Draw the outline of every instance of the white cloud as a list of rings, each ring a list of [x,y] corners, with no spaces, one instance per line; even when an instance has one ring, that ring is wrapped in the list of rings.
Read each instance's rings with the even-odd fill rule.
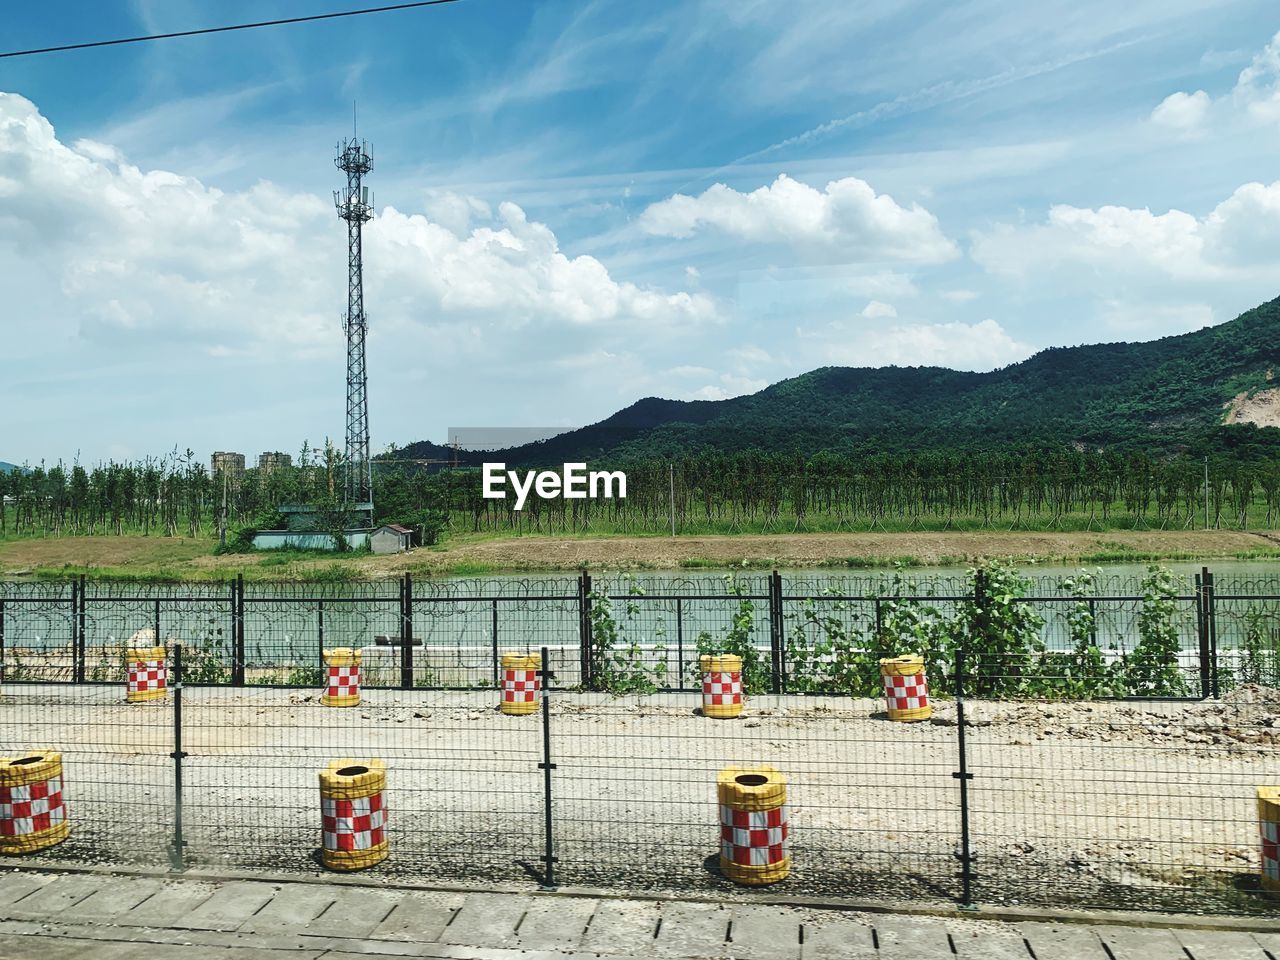
[[[1026,358],[1034,352],[1032,347],[1015,339],[994,319],[986,319],[973,325],[961,322],[868,324],[863,321],[842,320],[797,330],[800,340],[807,347],[811,365],[834,364],[864,367],[895,366],[940,366],[952,369],[980,371],[995,369]]]
[[[1254,118],[1267,122],[1280,122],[1280,32],[1278,32],[1264,48],[1240,74],[1232,93],[1233,100],[1244,107]]]
[[[146,337],[149,342],[178,341],[199,344],[210,354],[336,351],[341,339],[338,316],[346,295],[342,230],[328,201],[263,182],[241,192],[223,192],[180,174],[131,166],[112,146],[84,140],[68,148],[33,104],[18,95],[0,93],[0,246],[10,263],[56,264],[66,315],[78,318],[76,334],[104,341]],[[387,207],[366,229],[366,280],[378,326],[448,322],[506,329],[531,325],[542,329],[635,323],[650,325],[694,324],[717,317],[715,303],[705,294],[666,293],[615,279],[597,258],[565,255],[550,227],[528,219],[521,207],[506,201],[495,212],[475,198],[439,193],[429,203],[436,220]]]
[[[1148,210],[1109,205],[1096,209],[1057,205],[1051,208],[1046,223],[1027,226],[1002,225],[974,235],[972,256],[991,272],[1018,275],[1088,266],[1098,272],[1129,274],[1139,270],[1179,280],[1225,280],[1255,276],[1280,276],[1280,262],[1273,254],[1280,242],[1280,180],[1270,184],[1246,183],[1202,218],[1176,209],[1157,215]]]
[[[1204,127],[1211,118],[1211,112],[1218,108],[1218,123],[1235,116],[1266,124],[1280,123],[1280,32],[1278,32],[1241,72],[1229,95],[1214,98],[1201,89],[1189,94],[1181,91],[1169,95],[1153,109],[1150,119],[1153,123],[1182,134],[1192,133]]]
[[[966,289],[953,289],[940,292],[939,296],[943,299],[948,301],[957,303],[968,302],[974,300],[978,297],[978,293],[972,290]]]
[[[729,373],[720,374],[719,382],[705,385],[687,395],[685,399],[702,400],[722,400],[758,392],[769,385],[769,381],[741,376]]]
[[[861,316],[871,319],[892,318],[897,317],[897,309],[891,304],[885,303],[880,301],[872,300],[865,306],[861,312]]]
[[[954,243],[944,236],[934,215],[917,204],[904,208],[886,194],[877,195],[870,185],[854,176],[831,182],[821,191],[782,174],[772,183],[746,194],[717,183],[696,197],[678,194],[649,206],[638,219],[642,228],[651,234],[684,239],[705,230],[714,230],[743,241],[766,244],[786,244],[845,258],[935,263],[950,260],[959,254]]]
[[[1205,91],[1198,90],[1192,94],[1177,92],[1167,97],[1153,110],[1150,118],[1153,123],[1178,132],[1189,133],[1198,129],[1203,123],[1209,111],[1211,99]]]

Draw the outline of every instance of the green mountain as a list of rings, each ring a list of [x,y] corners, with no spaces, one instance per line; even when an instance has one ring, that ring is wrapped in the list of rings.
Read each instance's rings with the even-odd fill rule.
[[[643,399],[601,422],[541,442],[503,451],[463,455],[464,462],[502,459],[514,465],[639,456],[673,457],[700,450],[757,449],[808,454],[968,450],[1046,445],[1170,452],[1255,444],[1280,449],[1280,380],[1271,380],[1280,367],[1280,302],[1278,298],[1219,326],[1142,343],[1117,343],[1047,349],[1020,363],[986,373],[965,373],[937,367],[821,368],[750,395],[722,401]],[[437,445],[422,443],[406,447],[400,455],[423,456]]]

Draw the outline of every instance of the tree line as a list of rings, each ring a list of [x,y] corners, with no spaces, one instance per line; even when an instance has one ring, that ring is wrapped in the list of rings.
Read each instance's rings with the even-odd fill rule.
[[[825,452],[809,457],[761,452],[703,453],[672,461],[642,460],[607,464],[627,473],[627,499],[598,500],[530,499],[523,511],[512,510],[513,500],[484,499],[477,467],[431,469],[391,460],[375,464],[375,521],[447,528],[454,533],[664,532],[674,523],[680,532],[782,532],[794,530],[1138,527],[1176,529],[1205,525],[1227,528],[1274,528],[1280,518],[1280,458],[1215,457],[1208,463],[1190,456],[1036,449],[979,455],[931,453],[855,457]],[[223,528],[271,528],[284,525],[276,510],[283,504],[306,503],[339,515],[343,460],[339,450],[304,446],[295,465],[216,475],[189,452],[128,463],[38,465],[0,475],[0,536],[139,534],[162,536],[214,536]]]

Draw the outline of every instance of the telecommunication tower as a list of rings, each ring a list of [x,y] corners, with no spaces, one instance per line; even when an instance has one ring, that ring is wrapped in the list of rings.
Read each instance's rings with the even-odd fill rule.
[[[367,390],[366,345],[367,318],[364,310],[362,272],[362,226],[373,217],[368,188],[362,184],[363,177],[372,171],[373,162],[366,143],[357,139],[353,131],[353,137],[338,144],[335,165],[347,175],[346,189],[333,193],[339,218],[348,224],[348,307],[342,321],[347,340],[347,410],[344,500],[350,523],[356,526],[371,526],[373,511]]]

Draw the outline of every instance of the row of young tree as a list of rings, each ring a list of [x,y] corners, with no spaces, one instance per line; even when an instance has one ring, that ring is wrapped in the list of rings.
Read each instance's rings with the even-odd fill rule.
[[[650,461],[610,464],[627,475],[627,498],[609,500],[530,498],[522,512],[513,510],[513,501],[483,498],[479,470],[461,469],[432,474],[406,471],[384,472],[377,481],[381,507],[408,520],[418,511],[429,510],[447,516],[450,529],[495,532],[577,532],[595,529],[643,532],[679,531],[773,531],[839,529],[1053,528],[1058,526],[1180,528],[1198,527],[1273,528],[1280,520],[1280,459],[1217,458],[1207,464],[1199,459],[1099,452],[1029,450],[976,456],[943,454],[894,455],[853,459],[824,453],[807,458],[766,453],[702,454],[674,462]]]
[[[1193,458],[1062,450],[1027,450],[975,456],[938,453],[851,458],[822,453],[808,458],[751,451],[731,454],[702,453],[676,462],[654,461],[609,464],[627,473],[626,497],[604,500],[530,497],[523,510],[514,511],[514,501],[483,498],[481,470],[472,466],[432,471],[392,460],[378,463],[374,476],[376,521],[405,523],[427,531],[540,533],[602,531],[640,532],[679,531],[776,531],[818,529],[1052,528],[1057,526],[1179,528],[1197,527],[1272,528],[1280,521],[1280,459],[1219,457],[1207,463]],[[213,536],[223,528],[267,528],[279,524],[278,506],[303,502],[340,515],[343,459],[337,449],[303,447],[294,465],[214,474],[189,451],[133,463],[40,465],[0,474],[0,535],[34,536],[138,533],[165,536]]]

